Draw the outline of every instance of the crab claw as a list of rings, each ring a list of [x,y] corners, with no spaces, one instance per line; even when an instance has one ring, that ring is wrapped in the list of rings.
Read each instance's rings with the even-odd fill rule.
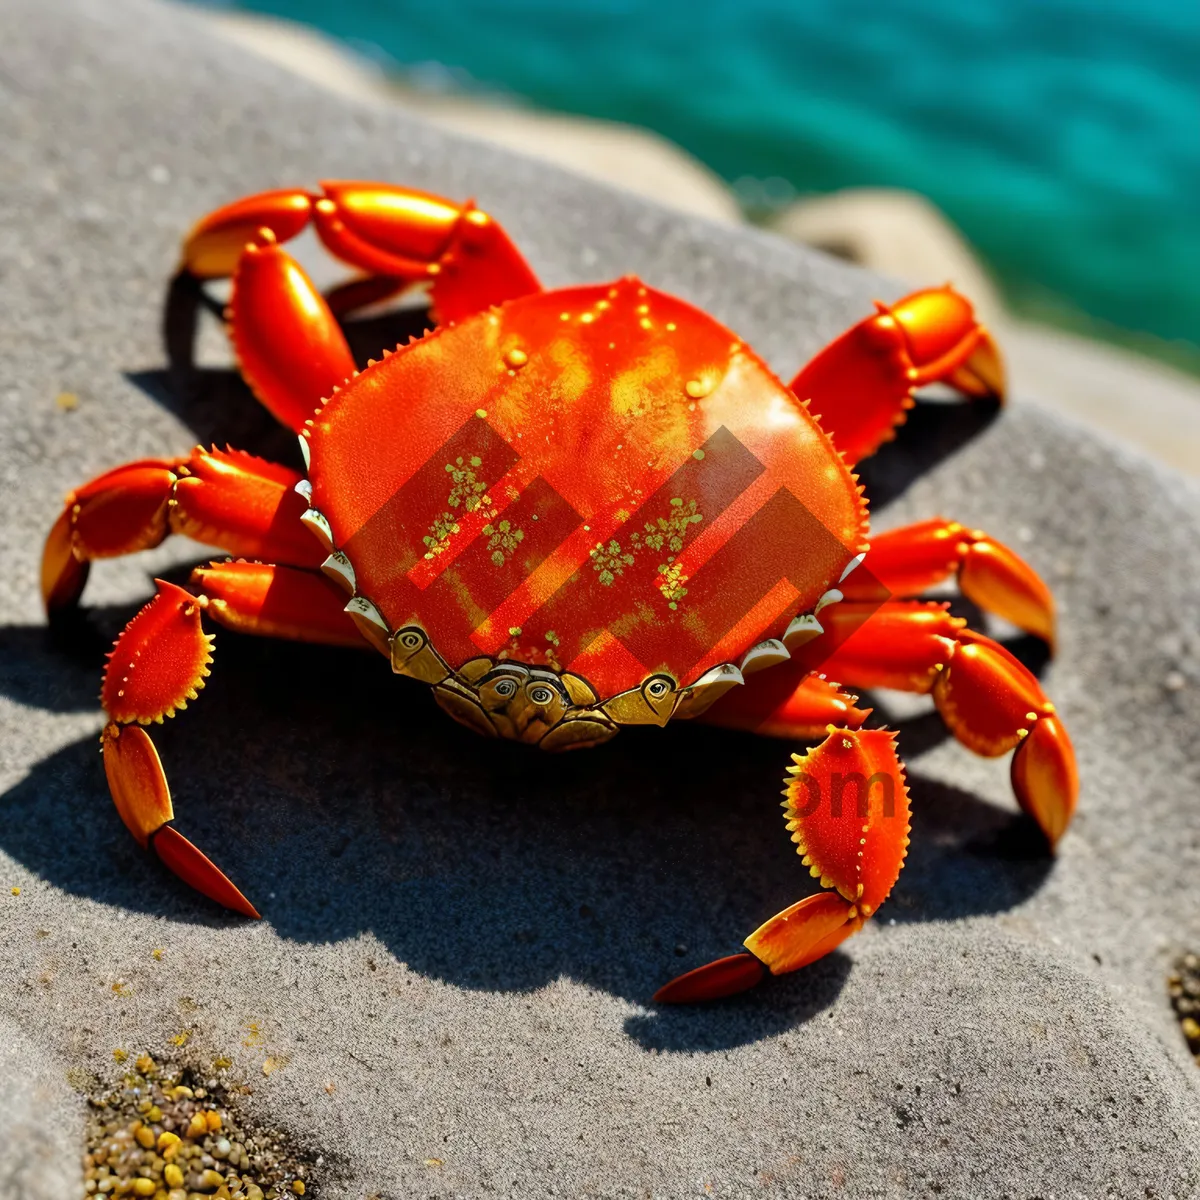
[[[893,316],[906,337],[908,354],[915,372],[911,382],[918,387],[940,381],[972,397],[987,398],[1003,401],[1005,393],[1005,376],[999,350],[989,331],[975,319],[972,306],[964,297],[948,287],[927,289],[908,295],[892,306],[880,306],[881,314]]]
[[[892,305],[877,303],[877,312],[849,329],[813,358],[790,383],[793,393],[806,402],[847,462],[856,463],[869,456],[885,441],[890,440],[912,406],[914,389],[939,381],[973,398],[1004,399],[1005,379],[999,351],[988,330],[976,320],[970,301],[948,286],[914,292]]]
[[[794,971],[828,954],[861,927],[890,893],[907,853],[910,811],[903,770],[895,753],[894,735],[884,730],[847,730],[831,726],[825,741],[804,755],[794,755],[783,802],[788,826],[804,864],[827,890],[799,901],[767,920],[744,941],[748,953],[723,958],[681,975],[660,989],[653,999],[665,1003],[687,1003],[722,998],[753,987],[768,973],[776,975]]]

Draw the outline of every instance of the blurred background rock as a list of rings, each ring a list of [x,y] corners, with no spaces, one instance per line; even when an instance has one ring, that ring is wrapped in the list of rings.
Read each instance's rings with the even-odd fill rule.
[[[252,0],[243,7],[203,4],[201,8],[225,35],[342,94],[414,108],[436,124],[541,157],[693,214],[728,223],[749,220],[914,285],[952,281],[972,298],[1003,341],[1014,388],[1071,413],[1195,476],[1200,473],[1200,142],[1194,135],[1200,53],[1200,8],[1123,0],[1100,11],[1065,0],[991,0],[954,8],[929,0],[866,8],[718,0],[690,9],[622,0],[618,3],[480,5],[461,0],[421,8],[398,0]]]

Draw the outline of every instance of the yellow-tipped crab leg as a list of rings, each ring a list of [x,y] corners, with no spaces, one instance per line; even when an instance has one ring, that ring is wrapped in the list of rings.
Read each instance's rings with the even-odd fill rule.
[[[146,726],[174,716],[199,695],[212,662],[213,637],[202,630],[202,614],[239,631],[338,645],[364,646],[337,587],[319,574],[269,564],[237,562],[198,568],[191,577],[196,593],[159,579],[157,594],[131,621],[116,642],[106,670],[101,698],[110,719],[101,736],[105,768],[113,800],[124,823],[142,847],[152,849],[165,865],[189,885],[226,908],[254,918],[260,914],[226,875],[172,825],[174,812],[165,773]]]
[[[825,741],[803,755],[795,755],[786,780],[783,805],[788,828],[805,865],[826,891],[807,897],[767,920],[745,940],[746,953],[722,958],[677,977],[655,993],[656,1002],[687,1003],[716,999],[749,989],[767,976],[792,972],[825,955],[858,930],[888,897],[903,865],[909,843],[910,809],[903,768],[896,755],[894,735],[886,730],[853,730],[830,727]]]

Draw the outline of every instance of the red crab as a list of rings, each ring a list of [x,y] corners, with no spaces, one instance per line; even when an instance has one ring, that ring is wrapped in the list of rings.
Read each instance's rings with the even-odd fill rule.
[[[966,300],[947,287],[918,292],[876,311],[839,337],[785,385],[738,337],[700,310],[634,280],[545,291],[499,224],[484,211],[404,188],[365,182],[325,182],[320,193],[285,189],[244,198],[205,217],[184,241],[183,270],[200,279],[233,276],[227,323],[242,373],[262,404],[300,436],[308,476],[231,449],[133,462],[73,491],[46,542],[42,581],[50,614],[77,603],[92,559],[133,553],[180,532],[238,556],[195,569],[187,589],[165,582],[118,638],[103,679],[103,759],[113,799],[131,833],[188,883],[227,908],[258,916],[240,890],[174,827],[168,784],[146,727],[194,701],[207,676],[213,644],[202,620],[267,636],[377,649],[396,672],[428,683],[439,706],[473,730],[558,750],[602,743],[622,726],[694,718],[820,744],[791,759],[784,796],[788,830],[821,890],[769,919],[745,940],[746,951],[683,974],[657,993],[664,1002],[716,998],[815,960],[860,928],[890,893],[907,852],[910,806],[892,732],[863,727],[868,713],[836,685],[931,693],[951,732],[976,754],[1012,756],[1015,797],[1054,844],[1072,816],[1078,785],[1071,741],[1032,674],[1004,649],[920,594],[952,576],[976,604],[1052,642],[1053,599],[1031,567],[986,534],[940,518],[885,533],[868,546],[866,504],[851,468],[894,434],[919,386],[940,380],[970,397],[1002,396],[1000,356]],[[344,312],[426,284],[439,328],[358,372],[333,311]],[[360,273],[325,299],[281,245],[311,223],[327,249]]]

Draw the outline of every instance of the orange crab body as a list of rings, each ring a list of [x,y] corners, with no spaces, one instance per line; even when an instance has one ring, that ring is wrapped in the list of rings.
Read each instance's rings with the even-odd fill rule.
[[[601,743],[623,726],[694,717],[820,745],[792,758],[785,791],[786,825],[820,891],[767,920],[745,941],[746,951],[688,972],[658,993],[667,1002],[715,998],[812,962],[862,926],[892,890],[908,847],[909,798],[892,733],[863,727],[869,715],[841,685],[929,692],[958,740],[982,755],[1012,752],[1015,794],[1053,843],[1067,826],[1078,792],[1071,742],[1035,678],[1012,654],[920,594],[951,576],[977,604],[1052,642],[1050,592],[1025,562],[986,534],[940,518],[868,540],[866,502],[850,467],[894,433],[920,384],[945,381],[970,397],[1001,394],[999,354],[963,298],[947,288],[919,292],[862,320],[785,384],[733,333],[696,308],[628,277],[613,283],[544,292],[505,232],[483,211],[386,184],[326,183],[320,195],[292,189],[245,198],[203,219],[185,242],[183,278],[234,277],[228,325],[243,374],[258,397],[300,436],[307,473],[216,450],[120,466],[72,493],[46,544],[42,589],[51,616],[77,602],[93,559],[136,551],[181,531],[243,558],[197,568],[187,589],[166,583],[118,639],[103,685],[105,770],[121,818],[178,876],[227,907],[258,915],[234,884],[177,830],[164,770],[146,729],[195,700],[213,657],[204,621],[270,636],[376,648],[398,673],[426,682],[449,715],[478,732],[561,750]],[[397,294],[427,284],[438,328],[357,371],[335,314]],[[328,248],[362,274],[323,298],[280,244],[311,222]]]
[[[406,666],[401,638],[396,667],[436,685],[439,702],[483,732],[508,732],[504,719],[475,704],[456,677],[506,661],[568,674],[578,694],[592,693],[580,741],[617,731],[605,708],[633,717],[646,679],[664,691],[643,708],[643,720],[663,724],[680,702],[695,707],[693,686],[715,667],[737,664],[759,642],[783,637],[796,614],[811,610],[864,545],[866,509],[848,469],[805,408],[733,334],[693,307],[626,278],[616,284],[538,294],[472,317],[379,362],[338,392],[306,426],[313,523],[337,558],[329,566],[360,599],[363,625],[384,639],[405,628],[429,644],[428,659]],[[555,745],[566,745],[569,732],[541,719],[519,733],[525,741],[556,728]]]

